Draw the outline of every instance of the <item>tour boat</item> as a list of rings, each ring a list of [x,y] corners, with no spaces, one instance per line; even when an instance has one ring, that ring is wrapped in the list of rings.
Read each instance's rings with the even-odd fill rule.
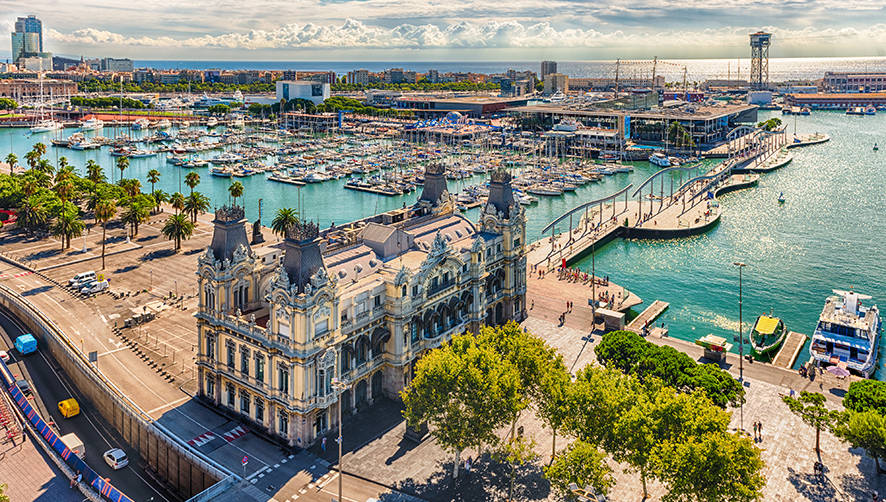
[[[230,178],[232,175],[232,169],[228,167],[210,167],[209,170],[210,175],[220,177],[226,177]]]
[[[146,129],[149,127],[150,123],[147,119],[143,118],[139,118],[132,123],[132,129],[137,130]]]
[[[787,334],[787,331],[782,320],[775,317],[764,315],[759,315],[749,337],[752,351],[755,356],[766,358],[771,358],[781,346]]]
[[[649,158],[649,162],[660,167],[668,167],[672,164],[668,156],[661,152],[654,152]]]
[[[880,328],[879,310],[876,305],[862,306],[862,300],[870,300],[871,296],[865,295],[850,291],[833,290],[836,296],[828,297],[814,332],[810,346],[810,354],[819,365],[837,365],[866,377],[870,377],[876,368]]]

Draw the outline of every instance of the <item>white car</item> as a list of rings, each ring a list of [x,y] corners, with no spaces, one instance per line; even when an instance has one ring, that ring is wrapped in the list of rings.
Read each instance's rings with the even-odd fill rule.
[[[124,451],[118,447],[105,452],[102,457],[108,465],[114,470],[118,470],[128,465],[128,459]]]
[[[94,281],[86,285],[80,289],[80,293],[85,294],[92,294],[100,292],[105,290],[109,287],[109,283],[106,279],[102,281]]]
[[[1,350],[0,351],[0,358],[4,363],[8,363],[10,361],[10,357],[7,351]]]
[[[69,286],[73,286],[82,285],[90,281],[95,280],[97,274],[93,271],[89,271],[76,274],[74,277],[69,280]]]

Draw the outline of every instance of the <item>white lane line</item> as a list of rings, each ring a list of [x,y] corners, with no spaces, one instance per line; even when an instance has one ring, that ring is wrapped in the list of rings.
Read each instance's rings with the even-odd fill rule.
[[[169,403],[164,404],[146,412],[146,413],[150,414],[149,415],[166,408],[171,407],[191,399],[191,396],[186,396],[177,400],[168,402]]]
[[[106,351],[97,355],[100,357],[112,354],[116,352],[122,351],[128,349],[125,347],[120,347],[122,348],[118,348]]]

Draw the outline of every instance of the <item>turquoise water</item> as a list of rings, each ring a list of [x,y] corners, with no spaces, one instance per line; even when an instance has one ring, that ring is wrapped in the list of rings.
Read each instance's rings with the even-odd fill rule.
[[[655,299],[667,300],[672,306],[658,321],[667,323],[671,336],[691,341],[710,332],[730,339],[738,328],[738,275],[732,263],[738,259],[748,264],[743,276],[745,329],[759,314],[771,310],[785,320],[788,329],[811,334],[825,298],[831,289],[853,287],[886,307],[886,284],[884,280],[884,248],[880,242],[886,228],[882,207],[886,183],[883,178],[886,135],[878,136],[876,131],[886,131],[886,114],[857,118],[837,112],[815,112],[810,116],[796,117],[798,132],[825,132],[832,137],[829,143],[794,150],[794,161],[785,168],[762,177],[759,187],[723,196],[724,214],[720,225],[703,236],[669,241],[614,241],[596,252],[597,275],[609,275],[611,279],[637,293],[647,306]],[[258,198],[263,199],[265,225],[278,207],[302,205],[304,216],[325,225],[342,223],[414,202],[419,192],[400,197],[385,197],[342,189],[345,179],[299,187],[266,181],[263,175],[236,179],[244,184],[247,216],[254,220],[258,214]],[[535,240],[544,226],[572,206],[613,193],[629,183],[639,184],[657,169],[641,161],[632,173],[616,174],[560,197],[540,197],[540,202],[528,208],[528,235]],[[163,173],[158,187],[169,192],[188,188],[179,184],[188,170],[169,165],[163,156],[132,160],[128,176],[144,180],[148,170],[155,167]],[[36,141],[49,142],[49,134],[29,136],[24,129],[0,129],[0,153],[15,152],[21,160]],[[98,161],[109,175],[119,176],[108,150],[79,152],[49,146],[48,157],[53,160],[63,155],[80,170],[88,158]],[[230,179],[210,177],[206,168],[196,170],[203,178],[198,189],[211,197],[214,205],[226,202]],[[477,176],[469,180],[449,183],[451,192],[463,184],[481,182],[483,177]],[[788,202],[781,206],[775,201],[779,192],[784,192]],[[885,147],[879,153],[870,149],[876,141]],[[590,269],[589,257],[577,265]],[[791,132],[794,128],[794,118],[787,118]],[[477,209],[465,213],[476,220]],[[113,131],[106,128],[103,134],[111,137]],[[208,152],[201,157],[212,157],[218,152]]]

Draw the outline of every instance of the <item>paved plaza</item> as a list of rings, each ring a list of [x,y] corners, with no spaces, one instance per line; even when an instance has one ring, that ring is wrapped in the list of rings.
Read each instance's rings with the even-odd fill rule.
[[[35,445],[30,434],[25,434],[24,439],[19,435],[14,445],[8,440],[0,442],[0,483],[7,484],[6,494],[12,502],[23,501],[81,502],[84,496],[78,491],[71,488],[67,480],[39,446]]]

